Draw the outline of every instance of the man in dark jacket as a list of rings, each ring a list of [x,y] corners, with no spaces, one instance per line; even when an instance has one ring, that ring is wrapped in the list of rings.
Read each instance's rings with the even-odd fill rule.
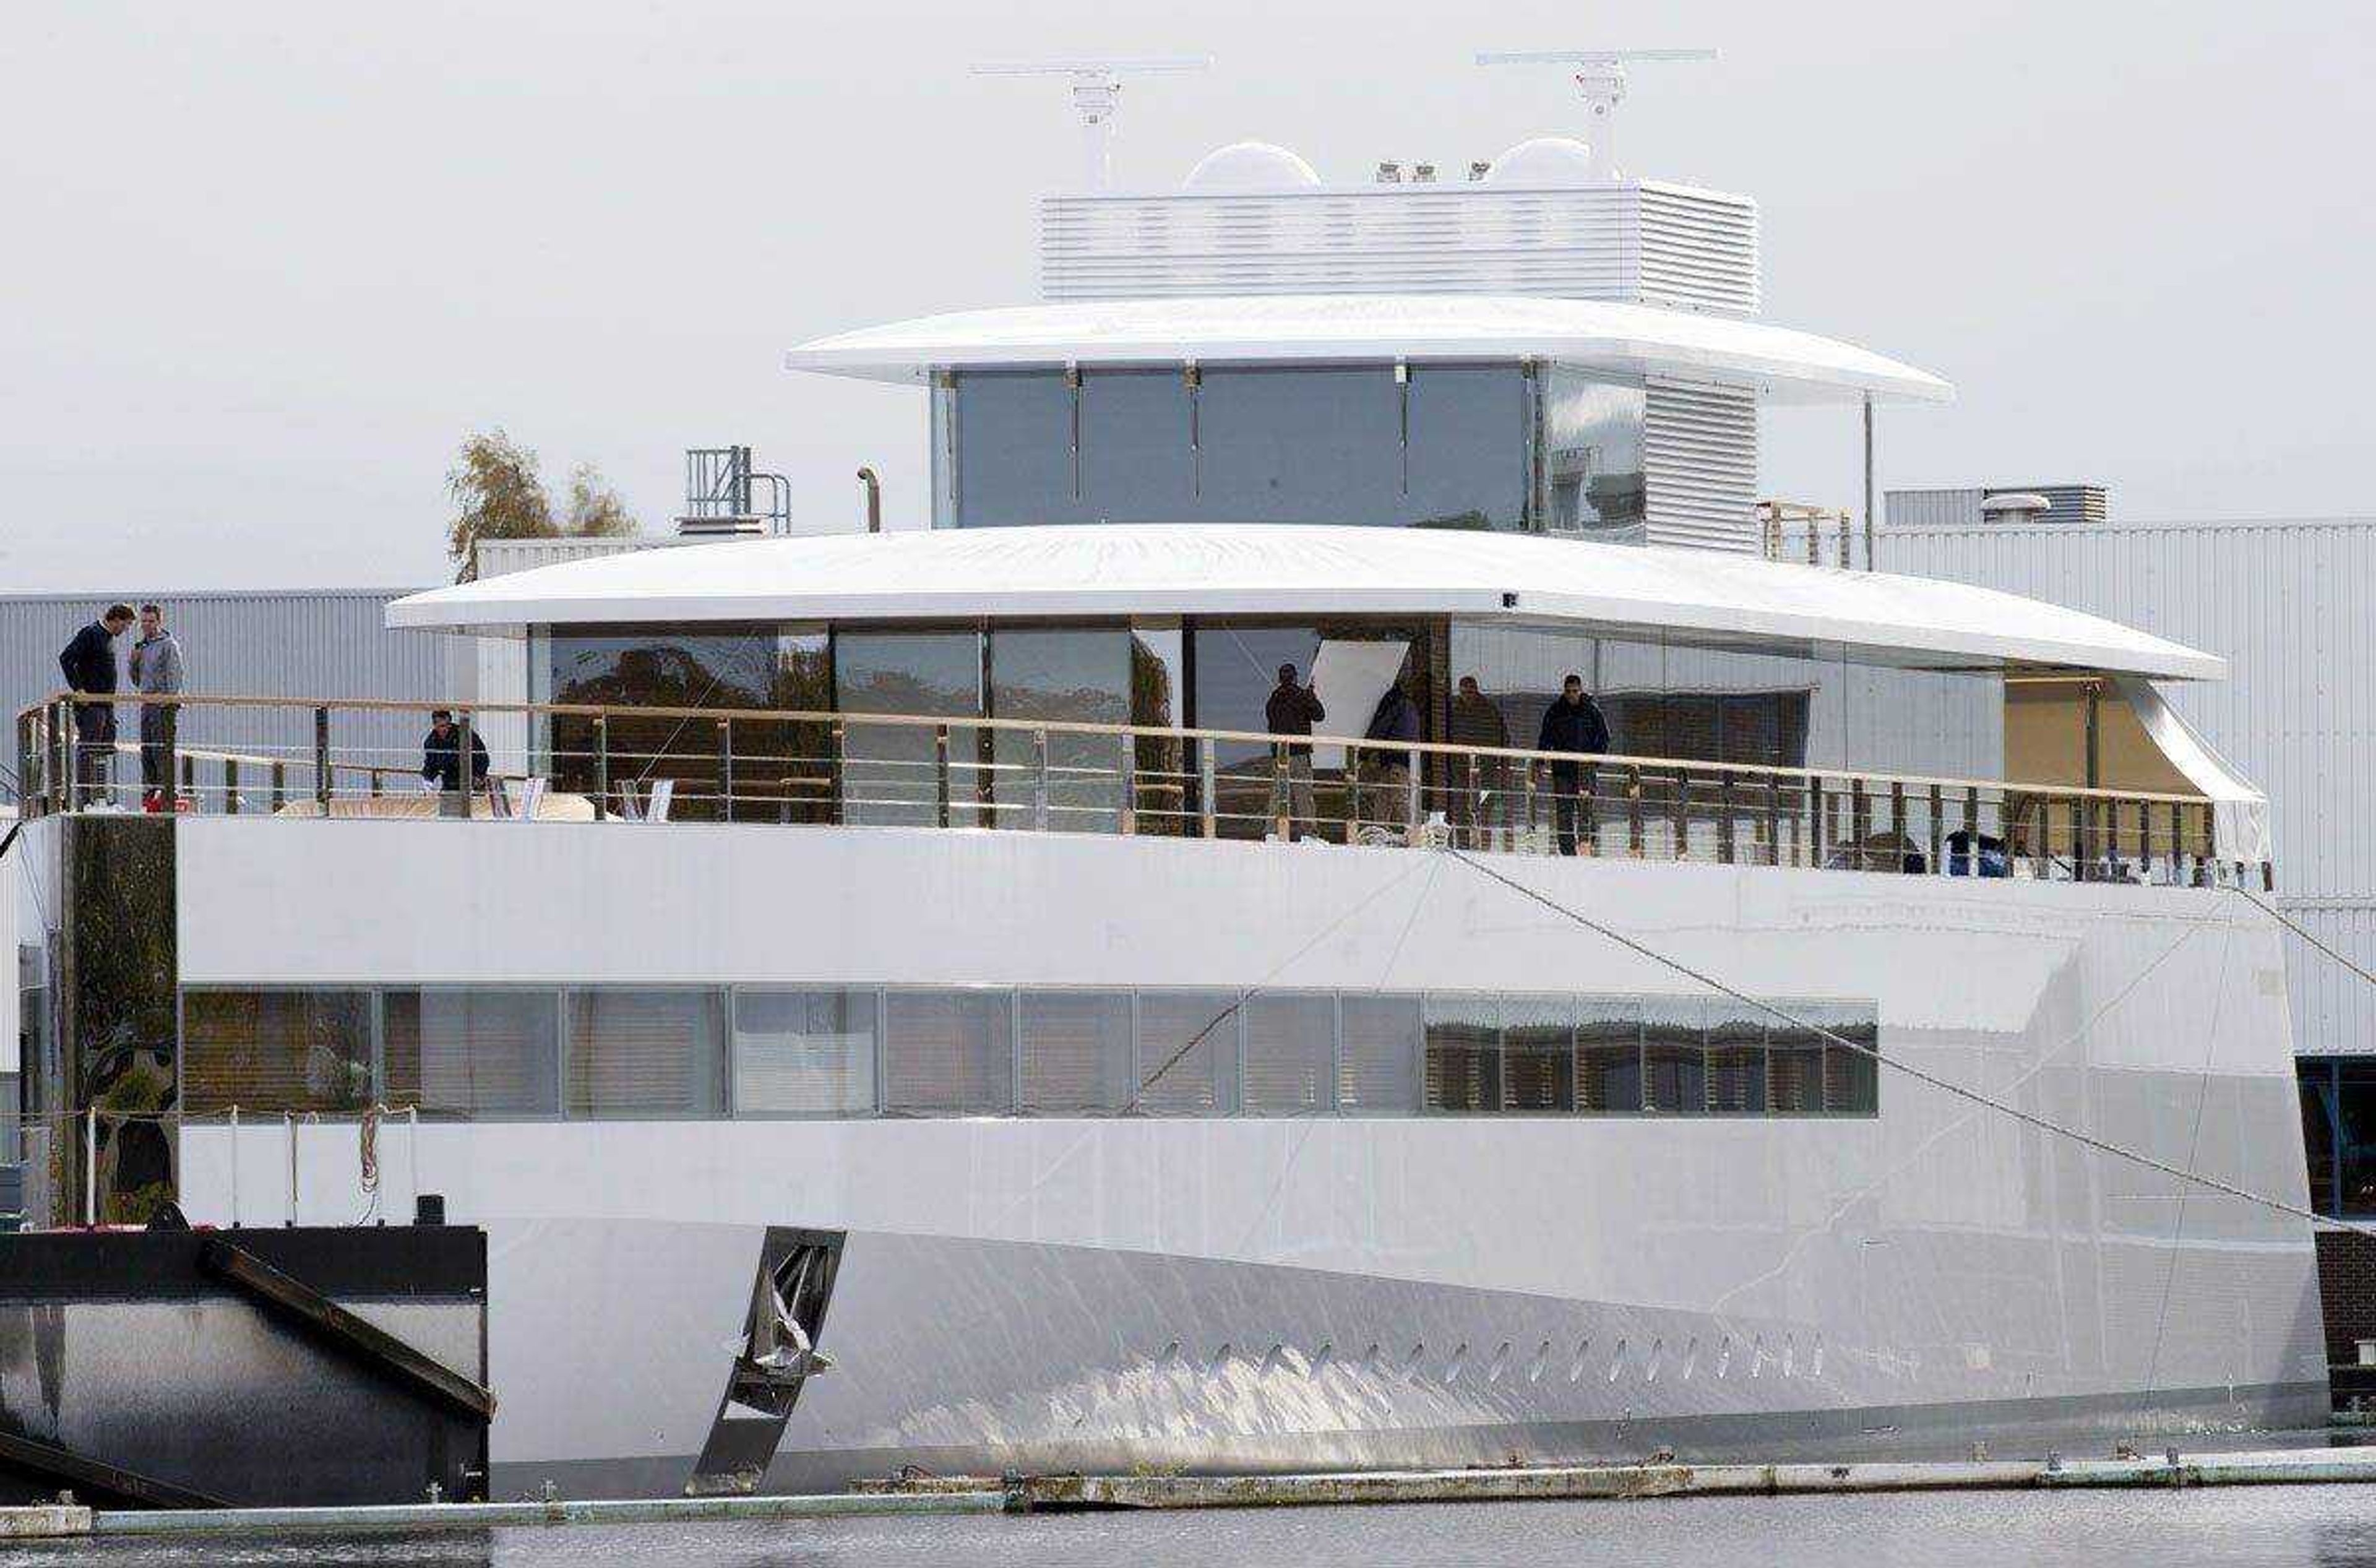
[[[1410,779],[1409,753],[1384,749],[1364,750],[1371,787],[1371,803],[1364,819],[1385,825],[1402,824],[1411,815],[1408,790]],[[1421,739],[1422,724],[1419,710],[1398,679],[1381,695],[1363,737],[1372,742],[1416,742]]]
[[[445,791],[457,791],[462,789],[460,735],[450,710],[440,709],[433,713],[433,728],[424,741],[422,777]],[[470,734],[470,771],[473,793],[487,789],[491,765],[488,752],[475,731]]]
[[[1481,848],[1496,818],[1492,804],[1503,790],[1507,759],[1496,756],[1476,756],[1473,768],[1468,758],[1455,756],[1449,760],[1454,772],[1451,794],[1453,823],[1463,830],[1462,839],[1470,848]],[[1507,724],[1498,706],[1482,692],[1477,676],[1460,676],[1449,713],[1449,741],[1455,746],[1498,750],[1511,746]]]
[[[131,605],[116,602],[97,620],[79,630],[58,657],[67,689],[78,693],[113,695],[119,689],[114,638],[129,628],[137,617]],[[104,800],[111,785],[116,717],[112,702],[75,704],[74,718],[77,742],[73,772],[77,804],[96,797]]]
[[[1572,673],[1565,677],[1561,696],[1545,712],[1537,743],[1538,751],[1595,756],[1608,754],[1610,736],[1605,719],[1594,700],[1585,693],[1581,676]],[[1553,762],[1550,769],[1554,796],[1556,828],[1560,853],[1571,856],[1577,854],[1579,820],[1587,845],[1597,840],[1597,823],[1592,802],[1598,770],[1586,763]]]
[[[1310,737],[1314,724],[1326,719],[1325,707],[1311,686],[1299,683],[1297,668],[1290,662],[1278,666],[1278,683],[1265,702],[1266,730],[1275,736],[1303,738],[1301,743],[1281,742],[1276,749],[1276,757],[1283,761],[1288,782],[1286,802],[1273,801],[1273,814],[1287,816],[1289,839],[1300,839],[1305,824],[1316,823]]]

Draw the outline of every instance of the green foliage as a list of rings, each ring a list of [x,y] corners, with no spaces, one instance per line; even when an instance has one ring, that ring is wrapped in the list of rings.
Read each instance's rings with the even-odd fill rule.
[[[554,505],[539,475],[539,457],[499,428],[466,437],[446,479],[456,511],[448,526],[448,553],[457,564],[457,581],[471,580],[476,575],[476,548],[481,540],[623,536],[636,534],[639,525],[592,463],[581,463],[572,471],[565,510],[556,522]]]

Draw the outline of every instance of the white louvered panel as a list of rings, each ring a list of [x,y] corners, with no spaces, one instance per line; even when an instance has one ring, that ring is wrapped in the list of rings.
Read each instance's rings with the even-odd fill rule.
[[[1648,384],[1645,423],[1647,538],[1649,543],[1751,552],[1760,544],[1752,516],[1757,476],[1757,427],[1754,394],[1745,390],[1653,379]]]
[[[1508,292],[1644,303],[1738,314],[1752,314],[1758,304],[1756,213],[1746,199],[1677,187],[1615,184],[1566,189],[1514,190],[1484,185],[1382,186],[1237,196],[1051,196],[1041,206],[1043,293],[1052,300],[1288,292]]]

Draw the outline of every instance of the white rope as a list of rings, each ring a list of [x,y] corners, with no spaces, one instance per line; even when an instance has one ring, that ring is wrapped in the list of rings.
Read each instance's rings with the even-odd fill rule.
[[[1810,1031],[1825,1040],[1872,1058],[1878,1063],[1949,1094],[2102,1153],[2287,1216],[2376,1239],[2376,1228],[2338,1219],[2251,1191],[2062,1124],[1948,1080],[1799,1017],[1774,1004],[1748,994],[1558,902],[1449,845],[1440,851],[1562,917],[1674,972],[1800,1030]]]

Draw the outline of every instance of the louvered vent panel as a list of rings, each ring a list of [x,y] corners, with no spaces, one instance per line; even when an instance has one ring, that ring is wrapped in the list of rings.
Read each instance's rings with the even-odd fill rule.
[[[1752,515],[1757,477],[1757,422],[1754,395],[1747,390],[1652,379],[1647,386],[1645,434],[1648,543],[1751,552],[1760,543]]]
[[[1042,293],[1054,301],[1288,292],[1483,292],[1622,301],[1745,315],[1758,307],[1756,212],[1747,199],[1678,187],[1615,184],[1523,191],[1483,185],[1381,186],[1235,196],[1061,196],[1045,198],[1041,210]]]

